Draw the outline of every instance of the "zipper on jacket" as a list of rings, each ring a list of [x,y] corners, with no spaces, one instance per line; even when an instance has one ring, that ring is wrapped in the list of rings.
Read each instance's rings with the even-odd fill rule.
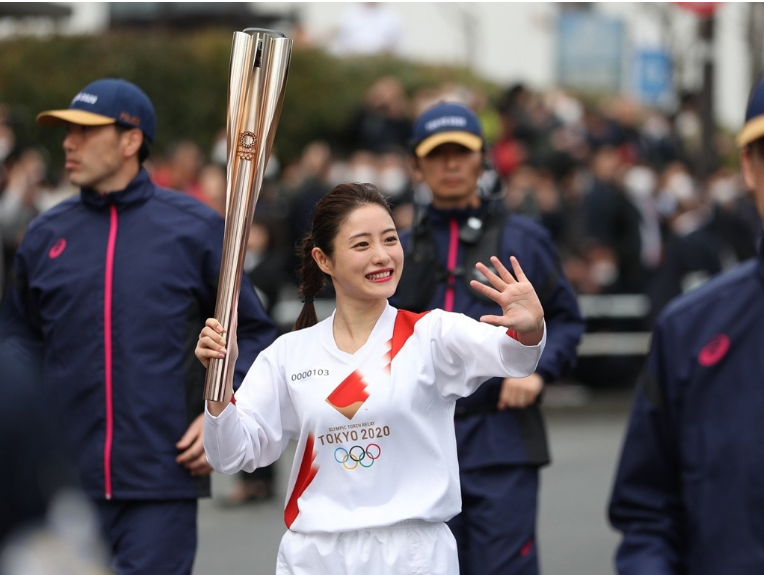
[[[444,311],[453,311],[455,294],[454,295],[456,277],[453,272],[456,268],[457,264],[458,247],[459,239],[459,227],[456,219],[451,219],[450,224],[449,245],[447,259],[447,264],[448,278],[444,296]]]
[[[112,493],[111,458],[113,435],[112,342],[112,308],[114,255],[118,223],[116,206],[112,204],[110,208],[110,225],[105,264],[104,293],[104,352],[105,420],[105,434],[103,455],[104,459],[104,487],[106,499],[111,499]]]

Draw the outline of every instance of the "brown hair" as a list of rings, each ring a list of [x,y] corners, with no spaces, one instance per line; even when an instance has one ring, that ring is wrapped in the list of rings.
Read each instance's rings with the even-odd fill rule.
[[[148,159],[150,155],[151,147],[149,142],[147,138],[144,133],[141,145],[138,151],[138,160],[140,165],[144,164],[144,162]],[[115,123],[114,126],[118,133],[121,134],[135,128],[134,127],[130,127]]]
[[[760,158],[764,158],[764,136],[751,142],[746,146],[751,154],[756,156]]]
[[[384,208],[392,218],[391,208],[386,197],[373,183],[347,183],[338,185],[318,201],[313,212],[311,231],[304,235],[298,247],[298,254],[301,258],[300,277],[301,281],[299,291],[303,298],[303,308],[294,325],[294,331],[314,325],[318,322],[313,299],[325,285],[327,277],[312,257],[313,248],[320,248],[327,257],[332,257],[334,250],[334,241],[342,224],[355,209],[367,205],[378,205]]]

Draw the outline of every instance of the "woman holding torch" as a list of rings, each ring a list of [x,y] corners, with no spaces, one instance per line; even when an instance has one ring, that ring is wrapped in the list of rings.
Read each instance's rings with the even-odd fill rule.
[[[502,313],[474,320],[463,315],[436,310],[420,314],[394,309],[387,301],[395,291],[403,265],[403,253],[385,196],[372,184],[342,184],[319,201],[314,212],[312,229],[302,241],[301,292],[306,302],[293,332],[282,335],[256,359],[235,396],[229,384],[224,401],[207,401],[204,439],[208,458],[215,471],[230,474],[267,465],[276,460],[292,440],[298,442],[285,507],[286,532],[280,546],[276,573],[458,574],[456,543],[445,522],[459,512],[461,504],[453,419],[455,400],[471,393],[490,376],[523,377],[533,372],[545,345],[546,334],[542,308],[517,259],[512,260],[513,274],[493,257],[496,275],[481,263],[476,269],[487,278],[489,285],[474,281],[472,285],[497,303]],[[209,319],[200,335],[195,354],[204,365],[236,349],[217,320]],[[328,277],[336,293],[336,309],[330,318],[318,323],[312,301]]]

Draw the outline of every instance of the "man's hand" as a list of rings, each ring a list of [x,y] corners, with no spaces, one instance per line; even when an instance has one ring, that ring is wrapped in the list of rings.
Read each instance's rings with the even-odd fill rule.
[[[510,408],[525,408],[534,403],[537,399],[543,388],[544,383],[542,377],[535,373],[523,378],[506,378],[502,383],[497,407],[500,411]]]
[[[181,453],[176,457],[176,462],[186,468],[192,476],[209,476],[213,470],[208,461],[204,450],[203,441],[204,414],[200,414],[191,424],[181,439],[176,443],[176,447]]]

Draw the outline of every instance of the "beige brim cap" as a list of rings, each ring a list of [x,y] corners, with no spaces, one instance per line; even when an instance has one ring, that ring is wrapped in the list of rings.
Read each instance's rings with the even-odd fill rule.
[[[452,131],[450,132],[441,132],[433,135],[425,139],[415,147],[415,153],[417,157],[424,157],[435,148],[440,145],[447,143],[456,143],[462,145],[471,150],[478,151],[482,149],[483,145],[483,141],[481,137],[471,133],[460,131]]]
[[[764,136],[764,116],[757,116],[745,124],[737,136],[736,143],[739,148],[742,148],[754,141]]]
[[[37,115],[36,119],[39,124],[45,126],[55,126],[70,123],[78,125],[95,126],[107,125],[116,123],[115,119],[105,116],[81,110],[71,109],[63,110],[51,110],[42,112]]]

